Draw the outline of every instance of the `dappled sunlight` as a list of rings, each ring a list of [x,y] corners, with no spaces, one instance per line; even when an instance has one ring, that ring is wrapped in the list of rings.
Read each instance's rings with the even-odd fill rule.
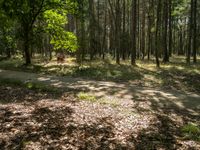
[[[26,148],[35,147],[40,148],[47,145],[51,147],[56,148],[53,143],[59,143],[60,145],[73,148],[81,145],[88,148],[88,143],[94,148],[103,147],[122,148],[146,148],[153,143],[162,147],[168,149],[172,148],[176,145],[185,145],[182,140],[176,140],[181,138],[180,129],[185,123],[192,122],[198,123],[200,114],[200,95],[194,91],[199,91],[199,66],[190,68],[186,65],[168,64],[162,64],[162,68],[158,68],[151,62],[146,62],[138,61],[137,66],[130,66],[129,62],[125,62],[120,65],[116,65],[114,61],[105,60],[104,62],[97,61],[91,62],[84,62],[83,66],[78,66],[72,59],[61,65],[54,60],[48,63],[39,64],[28,67],[27,72],[8,71],[0,69],[0,80],[19,86],[24,84],[29,90],[14,89],[7,86],[1,89],[0,104],[0,109],[8,119],[4,124],[0,123],[7,134],[3,133],[2,139],[12,143],[10,147],[15,146],[22,146]],[[20,145],[17,139],[21,140],[25,141]],[[39,74],[28,73],[33,70]],[[99,142],[106,139],[107,143]],[[18,119],[9,120],[10,117]],[[198,145],[194,141],[193,145]],[[35,92],[30,89],[37,90]],[[15,124],[15,128],[11,125]],[[79,141],[83,141],[80,145]],[[45,91],[49,91],[51,94]]]
[[[177,144],[183,143],[180,141],[176,141],[174,136],[182,138],[179,132],[181,126],[188,122],[198,122],[200,114],[200,95],[191,92],[184,93],[183,91],[169,90],[158,88],[154,88],[138,86],[133,83],[123,82],[99,81],[87,79],[67,77],[38,74],[23,73],[10,71],[8,72],[4,70],[0,73],[1,79],[5,73],[4,79],[9,78],[11,79],[19,77],[22,82],[28,82],[32,87],[36,83],[45,85],[49,88],[55,88],[61,92],[57,93],[52,92],[46,93],[39,90],[35,92],[31,90],[14,89],[9,87],[3,87],[1,91],[2,93],[0,99],[7,99],[14,97],[11,101],[1,101],[0,109],[3,110],[1,115],[5,116],[9,119],[4,123],[0,123],[7,134],[2,134],[3,141],[7,140],[7,144],[11,142],[15,146],[31,147],[34,145],[37,147],[50,146],[57,149],[53,143],[58,143],[63,146],[75,148],[81,146],[88,148],[88,143],[94,148],[102,147],[123,148],[145,147],[152,143],[152,140],[164,144],[163,147],[170,148]],[[16,118],[16,114],[12,112],[17,112],[18,119],[10,120],[10,117]],[[19,146],[17,139],[21,140],[25,141]],[[15,126],[15,133],[12,125],[18,120]],[[76,97],[68,95],[72,92]],[[106,140],[108,143],[100,142]],[[10,127],[5,126],[10,123]],[[166,144],[170,141],[171,145]],[[81,145],[78,141],[82,141]],[[85,94],[80,95],[81,92]]]
[[[126,143],[126,139],[129,137],[130,131],[133,131],[137,126],[137,129],[147,129],[150,123],[149,117],[137,115],[135,114],[131,115],[123,110],[111,108],[104,105],[92,104],[88,102],[71,101],[72,97],[64,100],[52,99],[47,99],[40,97],[42,98],[33,103],[29,102],[24,103],[24,100],[20,103],[16,104],[15,103],[11,104],[0,105],[0,111],[1,109],[0,117],[3,121],[0,122],[0,135],[1,133],[0,141],[1,147],[12,149],[21,148],[28,148],[34,146],[38,148],[44,147],[55,148],[69,147],[72,148],[98,148],[102,147],[114,149],[123,148],[134,147],[134,143]],[[136,130],[133,135],[137,134]]]
[[[85,91],[89,91],[99,96],[110,95],[114,95],[120,99],[130,99],[136,95],[141,93],[141,98],[143,94],[151,94],[149,95],[153,100],[156,96],[156,99],[159,99],[167,101],[173,101],[175,98],[175,102],[181,101],[180,102],[180,107],[182,102],[185,106],[189,100],[192,99],[192,101],[190,102],[192,106],[193,102],[195,106],[198,106],[199,100],[198,102],[199,95],[193,95],[192,93],[188,94],[178,91],[169,91],[169,92],[165,90],[160,91],[158,90],[156,94],[156,88],[152,89],[145,89],[144,91],[143,87],[138,87],[133,83],[121,83],[115,82],[101,81],[97,81],[77,78],[63,77],[59,77],[47,75],[36,75],[27,73],[23,73],[23,75],[16,73],[18,72],[13,72],[7,73],[6,71],[2,71],[0,75],[2,77],[6,79],[9,78],[16,78],[21,80],[24,82],[33,82],[45,84],[45,85],[54,87],[58,88],[62,88],[79,89]],[[184,99],[184,101],[181,100]],[[188,99],[187,101],[185,100]]]
[[[196,111],[199,110],[200,112],[199,106],[200,108],[200,95],[194,94],[190,94],[188,95],[184,93],[176,91],[168,91],[150,90],[143,90],[141,91],[137,90],[135,94],[133,94],[133,102],[134,100],[136,101],[144,98],[145,97],[151,102],[155,102],[159,105],[163,105],[160,107],[168,107],[172,105],[177,107],[181,109],[192,109]],[[136,95],[136,97],[134,96],[135,95]],[[198,113],[200,113],[199,111]]]
[[[200,150],[200,46],[198,42],[200,42],[200,5],[197,0],[31,0],[0,0],[0,122],[0,150],[114,150]]]
[[[0,68],[8,69],[13,68],[17,70],[21,70],[29,72],[31,71],[38,73],[51,74],[55,74],[60,76],[75,77],[80,77],[84,79],[90,79],[99,80],[120,82],[120,81],[142,86],[155,87],[163,87],[181,90],[198,91],[199,89],[199,84],[200,80],[198,77],[200,73],[200,67],[198,62],[196,65],[189,65],[191,66],[186,65],[184,61],[182,62],[183,57],[176,56],[171,58],[171,62],[166,64],[161,64],[161,68],[156,67],[153,61],[149,61],[145,60],[143,61],[137,60],[137,66],[131,66],[129,61],[125,61],[120,64],[122,65],[116,65],[114,61],[110,58],[107,58],[103,61],[97,60],[91,61],[84,61],[80,66],[75,62],[75,58],[66,58],[65,64],[57,64],[56,60],[55,58],[47,63],[43,64],[38,62],[31,66],[26,68],[20,66],[21,63],[16,63],[16,61],[22,61],[17,59],[5,61],[9,63],[5,65],[4,60],[0,64]],[[195,81],[195,82],[189,80],[191,79]],[[15,67],[16,64],[19,67]]]

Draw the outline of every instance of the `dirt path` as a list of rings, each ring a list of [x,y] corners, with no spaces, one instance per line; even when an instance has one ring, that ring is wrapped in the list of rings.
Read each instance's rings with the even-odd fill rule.
[[[78,101],[72,97],[67,93],[63,93],[57,96],[52,93],[42,93],[24,88],[20,87],[6,87],[0,84],[0,146],[3,149],[129,149],[200,149],[200,142],[193,140],[185,139],[181,132],[181,128],[190,122],[200,124],[200,95],[193,93],[186,93],[178,91],[140,87],[126,83],[121,83],[87,80],[78,78],[60,77],[21,72],[0,70],[0,79],[16,79],[25,82],[29,81],[56,87],[59,88],[71,88],[81,90],[92,94],[98,97],[112,101],[120,105],[115,106],[87,101]]]
[[[81,90],[89,93],[89,92],[100,98],[105,98],[114,99],[123,103],[129,103],[137,101],[148,100],[153,103],[157,103],[161,106],[159,107],[172,106],[174,105],[180,108],[186,109],[194,113],[200,113],[200,95],[195,93],[189,93],[179,91],[159,89],[160,88],[154,89],[146,87],[139,87],[135,85],[131,85],[130,83],[120,83],[105,81],[97,81],[78,78],[64,77],[53,76],[49,75],[37,74],[33,73],[21,72],[5,70],[0,70],[0,78],[5,79],[15,79],[19,80],[23,82],[27,82],[28,81],[47,85],[52,86],[59,88],[69,88]]]

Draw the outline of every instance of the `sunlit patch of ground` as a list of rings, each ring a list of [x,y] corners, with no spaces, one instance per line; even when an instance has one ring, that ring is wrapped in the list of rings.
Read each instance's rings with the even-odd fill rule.
[[[87,93],[78,93],[77,97],[75,97],[69,93],[64,91],[60,93],[53,94],[53,93],[37,91],[17,86],[1,85],[0,88],[0,147],[3,149],[85,149],[200,149],[200,144],[196,140],[188,138],[186,139],[182,133],[182,129],[186,125],[190,122],[193,122],[199,125],[199,115],[194,115],[184,107],[178,107],[175,105],[161,105],[162,99],[158,100],[154,99],[155,95],[149,96],[141,95],[134,98],[134,101],[126,101],[125,99],[117,102],[119,104],[114,107],[109,103],[109,99],[104,99],[102,104],[101,100]]]
[[[171,89],[176,89],[186,91],[200,92],[200,63],[188,65],[185,62],[185,58],[180,56],[175,56],[170,59],[170,63],[165,64],[161,63],[161,68],[157,68],[153,59],[149,61],[147,60],[142,61],[138,60],[137,62],[137,66],[131,66],[129,61],[122,61],[120,65],[116,65],[115,61],[109,58],[104,60],[84,61],[81,65],[77,64],[75,58],[67,57],[65,62],[62,64],[58,64],[55,57],[52,61],[45,61],[41,62],[42,59],[33,59],[33,63],[34,65],[26,67],[20,67],[23,63],[22,59],[5,60],[0,62],[0,68],[6,69],[32,72],[50,74],[62,76],[79,77],[87,79],[100,80],[112,81],[121,82],[128,82],[132,84],[140,86],[157,87],[163,87]]]

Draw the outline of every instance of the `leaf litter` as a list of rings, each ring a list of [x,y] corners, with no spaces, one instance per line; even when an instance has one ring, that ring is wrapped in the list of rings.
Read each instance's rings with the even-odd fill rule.
[[[28,150],[32,149],[36,150],[45,149],[54,149],[58,150],[63,149],[87,149],[91,150],[98,149],[152,149],[199,149],[200,145],[198,141],[184,141],[179,129],[186,121],[194,121],[198,122],[199,117],[185,113],[182,115],[183,110],[175,109],[177,111],[169,111],[169,108],[157,109],[158,110],[151,108],[150,103],[143,100],[139,103],[134,102],[126,106],[120,105],[114,107],[93,102],[79,100],[69,93],[63,93],[59,95],[52,93],[35,91],[24,88],[18,87],[0,86],[0,149],[4,150],[17,149],[21,149]]]

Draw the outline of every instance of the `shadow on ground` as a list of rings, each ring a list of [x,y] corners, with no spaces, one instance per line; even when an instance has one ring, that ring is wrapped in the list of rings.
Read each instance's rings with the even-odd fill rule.
[[[198,95],[189,94],[192,99],[185,99],[184,94],[180,93],[180,95],[165,92],[161,91],[151,90],[131,89],[134,87],[127,88],[122,86],[112,86],[102,91],[108,92],[103,94],[115,94],[119,98],[121,97],[122,103],[126,102],[127,106],[119,106],[115,108],[112,108],[108,106],[87,102],[76,101],[69,95],[53,97],[50,93],[31,92],[30,89],[24,93],[22,92],[26,89],[21,88],[17,89],[9,86],[3,93],[9,96],[5,98],[15,98],[16,101],[0,104],[0,145],[1,149],[102,149],[174,149],[196,149],[200,148],[198,142],[194,141],[187,143],[182,137],[180,130],[181,126],[189,122],[194,122],[199,123],[199,100]],[[28,97],[23,102],[23,97],[17,97],[20,93]],[[129,94],[119,92],[126,89]],[[176,100],[177,96],[178,97],[183,100]],[[131,98],[124,97],[128,94]],[[193,104],[189,105],[192,100]],[[27,95],[31,93],[31,97]],[[112,92],[112,89],[117,91]]]
[[[74,117],[75,113],[73,109],[58,101],[55,105],[51,102],[46,101],[45,103],[41,102],[44,106],[39,106],[35,105],[26,110],[25,106],[20,105],[16,105],[14,110],[12,107],[7,107],[6,109],[0,108],[1,112],[0,132],[2,136],[0,138],[0,145],[1,149],[122,149],[127,147],[114,138],[114,132],[113,130],[114,126],[109,117],[105,117],[94,120],[91,122],[80,122],[78,116]]]
[[[142,130],[138,133],[136,141],[137,141],[136,149],[176,149],[180,148],[187,149],[198,149],[197,147],[189,144],[186,146],[179,141],[183,141],[183,136],[181,132],[181,127],[186,124],[190,122],[200,124],[200,100],[198,96],[193,95],[193,98],[191,95],[187,97],[188,99],[182,97],[184,100],[177,101],[174,96],[177,96],[177,94],[175,95],[159,92],[152,91],[150,95],[147,91],[138,91],[136,95],[131,99],[135,102],[135,106],[133,107],[133,111],[142,114],[151,114],[155,117],[153,122],[147,128]],[[132,141],[136,139],[133,137],[128,140]],[[177,97],[181,98],[181,94]]]

